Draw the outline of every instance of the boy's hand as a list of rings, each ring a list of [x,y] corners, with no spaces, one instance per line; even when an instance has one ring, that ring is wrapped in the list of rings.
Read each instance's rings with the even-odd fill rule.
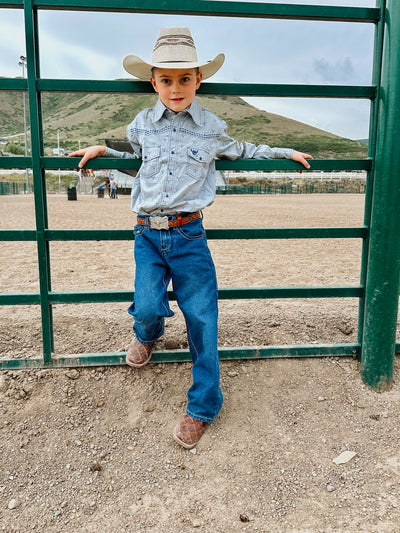
[[[308,163],[306,159],[313,159],[313,157],[311,155],[299,152],[295,150],[293,150],[292,160],[296,161],[300,163],[307,169],[311,168],[310,167],[310,164]]]
[[[71,157],[83,156],[79,164],[79,168],[81,168],[85,165],[88,160],[94,158],[103,156],[106,150],[105,146],[96,145],[98,146],[93,146],[81,149],[74,152],[68,156]]]

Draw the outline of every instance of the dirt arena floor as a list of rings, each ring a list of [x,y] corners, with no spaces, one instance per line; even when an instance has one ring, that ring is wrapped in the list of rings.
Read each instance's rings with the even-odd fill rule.
[[[393,390],[379,395],[362,384],[358,362],[350,358],[322,358],[222,361],[221,380],[225,401],[220,414],[192,451],[183,450],[172,440],[171,431],[185,413],[186,393],[191,381],[190,363],[151,364],[138,371],[125,367],[14,371],[0,371],[0,531],[53,533],[188,532],[400,532],[400,387],[400,366],[396,359]],[[331,286],[359,284],[361,242],[356,239],[298,240],[210,241],[220,287]],[[358,304],[357,299],[308,299],[292,300],[220,301],[220,346],[243,346],[355,342],[357,338]],[[363,195],[313,195],[273,196],[221,196],[203,213],[206,228],[361,226],[363,219]],[[51,242],[52,290],[58,291],[134,290],[133,241],[103,242]],[[113,304],[55,305],[54,311],[55,355],[124,351],[132,339],[132,323],[127,311],[128,303]],[[67,196],[49,196],[49,228],[132,228],[135,222],[128,196],[115,200],[78,196],[78,201],[67,201]],[[0,307],[0,358],[40,357],[42,348],[40,314],[37,306]],[[0,292],[22,293],[40,291],[35,243],[3,243],[0,254]],[[33,197],[1,196],[0,201],[0,228],[35,229]],[[171,304],[176,315],[168,321],[165,334],[155,349],[187,348],[184,322],[175,302]]]

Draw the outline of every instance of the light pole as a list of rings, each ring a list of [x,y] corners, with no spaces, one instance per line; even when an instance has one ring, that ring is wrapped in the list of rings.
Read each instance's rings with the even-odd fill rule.
[[[23,101],[24,123],[24,130],[25,152],[25,157],[27,157],[28,153],[27,135],[27,131],[26,108],[26,95],[24,90],[23,93]],[[18,64],[22,69],[22,77],[25,78],[25,68],[27,65],[25,56],[21,55]],[[29,193],[29,170],[30,169],[26,168],[26,181],[27,193]]]
[[[59,158],[60,156],[60,130],[57,130],[57,154]],[[61,179],[60,168],[59,171],[59,193],[61,193]]]

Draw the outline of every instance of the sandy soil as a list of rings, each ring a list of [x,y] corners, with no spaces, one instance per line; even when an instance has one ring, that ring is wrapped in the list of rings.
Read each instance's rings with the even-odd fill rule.
[[[222,411],[193,451],[182,450],[171,438],[171,430],[185,412],[185,393],[190,384],[190,364],[155,364],[138,371],[123,367],[52,370],[6,371],[0,372],[0,530],[8,532],[189,532],[283,531],[314,532],[346,531],[389,532],[400,531],[399,386],[400,366],[396,360],[393,391],[379,395],[361,384],[358,361],[346,358],[311,358],[221,362],[221,375],[225,401]],[[221,287],[250,286],[353,285],[359,282],[361,244],[358,240],[332,240],[252,241],[210,241]],[[220,301],[220,346],[228,346],[350,342],[356,341],[358,302],[353,299],[326,299],[322,300]],[[264,227],[357,226],[363,223],[363,197],[359,195],[217,197],[216,203],[205,211],[205,227]],[[51,243],[52,282],[54,291],[133,289],[133,242]],[[126,304],[55,305],[54,318],[56,355],[124,350],[133,336]],[[53,196],[49,198],[49,228],[132,228],[135,221],[126,196],[115,201],[83,196],[70,203],[65,197]],[[39,308],[20,306],[0,308],[0,353],[3,358],[37,357],[42,353]],[[0,292],[37,292],[39,285],[34,243],[6,243],[0,251]],[[35,225],[33,198],[0,196],[1,228],[33,229]],[[187,348],[183,319],[173,302],[175,314],[157,348]],[[355,452],[355,456],[340,465],[332,461],[343,451]]]

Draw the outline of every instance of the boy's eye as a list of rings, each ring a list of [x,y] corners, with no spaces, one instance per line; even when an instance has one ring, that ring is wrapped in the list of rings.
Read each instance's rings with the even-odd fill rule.
[[[190,78],[188,77],[183,77],[181,81],[184,83],[188,82],[189,80],[190,82]]]

